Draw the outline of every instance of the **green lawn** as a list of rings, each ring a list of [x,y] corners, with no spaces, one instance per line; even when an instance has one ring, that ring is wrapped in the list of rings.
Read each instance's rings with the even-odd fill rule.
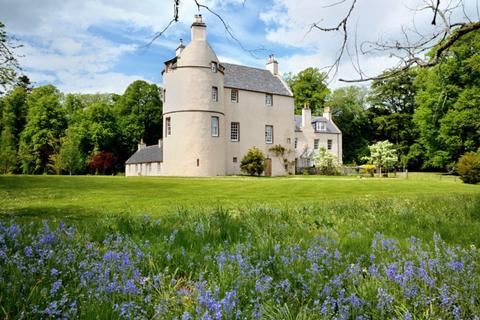
[[[391,198],[400,199],[458,194],[473,194],[480,195],[480,186],[465,185],[455,178],[424,174],[410,174],[409,179],[341,177],[298,176],[282,178],[258,178],[240,177],[194,178],[141,177],[137,178],[90,176],[0,176],[0,214],[44,216],[52,215],[67,217],[73,215],[89,216],[93,215],[117,213],[144,214],[156,216],[182,208],[221,206],[227,208],[233,208],[264,204],[280,208],[302,205],[319,204],[334,200],[375,199],[386,199]]]

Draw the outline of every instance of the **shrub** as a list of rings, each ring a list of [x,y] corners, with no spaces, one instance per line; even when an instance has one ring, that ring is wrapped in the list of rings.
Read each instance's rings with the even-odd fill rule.
[[[327,151],[325,148],[321,147],[319,150],[317,155],[314,156],[315,166],[320,174],[327,175],[335,175],[339,174],[339,164],[337,159],[335,155]]]
[[[475,184],[480,182],[480,152],[475,153],[473,152],[468,152],[461,156],[456,166],[457,173],[459,174],[463,182],[471,184]]]
[[[240,167],[242,171],[252,176],[257,174],[258,176],[262,174],[264,170],[264,166],[265,156],[258,148],[254,147],[249,149],[247,153],[241,161]]]

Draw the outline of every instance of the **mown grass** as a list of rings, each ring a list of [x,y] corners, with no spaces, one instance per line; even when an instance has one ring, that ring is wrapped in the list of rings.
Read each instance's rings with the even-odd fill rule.
[[[48,218],[53,216],[70,218],[91,216],[96,217],[103,214],[122,213],[158,216],[183,208],[221,206],[225,208],[234,208],[255,205],[268,205],[279,208],[323,203],[331,201],[341,201],[360,200],[368,202],[375,199],[408,198],[413,199],[418,196],[439,196],[451,194],[480,194],[480,187],[463,184],[458,180],[438,176],[409,174],[409,179],[368,179],[356,177],[339,177],[297,176],[285,178],[260,178],[238,177],[208,178],[162,178],[144,177],[138,178],[82,176],[73,177],[57,176],[0,176],[0,213],[9,213],[33,217]]]

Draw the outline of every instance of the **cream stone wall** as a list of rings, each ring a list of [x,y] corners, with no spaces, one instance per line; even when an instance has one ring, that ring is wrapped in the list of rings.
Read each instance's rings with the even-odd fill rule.
[[[276,157],[267,150],[276,145],[281,145],[291,151],[288,155],[289,162],[294,160],[294,130],[295,126],[293,118],[293,97],[273,95],[273,106],[265,106],[265,93],[239,90],[238,103],[231,101],[231,88],[225,88],[224,92],[225,110],[226,146],[226,174],[230,175],[241,174],[240,165],[240,161],[250,148],[255,146],[261,150],[264,154],[272,159],[272,175],[283,175],[288,174],[283,165],[283,160]],[[240,141],[232,143],[230,135],[231,122],[240,122]],[[273,132],[273,143],[269,144],[265,143],[265,125],[272,125],[274,129]],[[237,157],[237,163],[233,162],[233,157]]]
[[[159,176],[163,175],[162,172],[162,163],[160,162],[149,162],[149,163],[127,164],[126,166],[126,170],[125,172],[126,176]]]
[[[205,27],[193,24],[192,29],[192,41],[179,53],[175,68],[167,68],[163,75],[164,79],[165,98],[163,110],[164,132],[163,137],[163,161],[162,174],[172,176],[206,176],[225,175],[225,138],[223,94],[223,75],[221,71],[211,72],[211,61],[218,63],[218,59],[206,40]],[[219,137],[212,137],[211,130],[211,116],[219,117]],[[166,118],[171,120],[171,135],[166,135]],[[212,100],[212,87],[217,87],[218,101]],[[200,17],[196,17],[196,22],[201,21]]]
[[[300,157],[306,149],[311,150],[314,148],[314,140],[319,138],[319,148],[323,147],[329,152],[335,155],[340,163],[342,163],[342,137],[341,133],[316,132],[313,127],[311,123],[312,119],[309,109],[305,110],[305,108],[302,112],[302,131],[295,131],[295,137],[297,140],[297,147],[295,153],[295,158],[297,158],[297,167],[302,167],[306,165]],[[328,140],[332,140],[332,146],[331,150],[328,150]],[[340,131],[333,122],[332,122],[339,132]]]

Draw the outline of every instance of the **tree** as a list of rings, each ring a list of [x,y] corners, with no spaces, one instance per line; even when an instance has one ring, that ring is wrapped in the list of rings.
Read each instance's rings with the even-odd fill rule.
[[[321,147],[318,152],[314,157],[315,168],[319,170],[321,174],[326,175],[335,175],[339,173],[339,165],[337,157],[333,154],[329,152],[323,147]]]
[[[381,141],[369,146],[370,156],[363,157],[365,158],[363,159],[374,165],[379,169],[379,176],[382,176],[382,168],[388,169],[393,167],[398,161],[398,158],[393,144],[387,140],[385,141]]]
[[[471,184],[475,184],[480,182],[480,150],[476,153],[472,152],[468,152],[461,156],[459,160],[456,165],[456,170],[460,176],[463,182]]]
[[[117,119],[112,109],[112,107],[104,103],[94,103],[88,107],[85,111],[82,123],[86,127],[85,133],[93,151],[97,152],[101,150],[107,150],[113,152],[115,151],[116,142],[119,140],[119,128]]]
[[[80,140],[75,134],[68,134],[62,139],[62,143],[59,154],[59,160],[61,169],[67,171],[71,175],[79,171],[83,168],[84,160],[81,152],[79,148]]]
[[[382,79],[373,81],[368,99],[370,105],[369,112],[372,117],[372,123],[374,127],[374,134],[373,139],[377,141],[384,140],[388,140],[393,142],[404,165],[419,169],[421,165],[421,159],[415,158],[413,153],[410,153],[410,148],[414,143],[418,135],[413,120],[413,115],[416,107],[415,102],[416,88],[414,84],[416,76],[415,70],[409,70],[400,74]]]
[[[138,142],[142,139],[149,145],[158,143],[159,138],[162,136],[162,121],[163,105],[160,96],[159,88],[154,84],[150,84],[144,81],[138,80],[130,84],[123,95],[115,102],[115,108],[119,116],[119,123],[124,141],[127,147],[126,153],[129,154],[134,151]]]
[[[52,85],[48,85],[33,89],[26,101],[28,109],[27,122],[20,136],[19,154],[22,164],[23,173],[44,173],[48,172],[48,165],[50,161],[50,157],[54,152],[60,138],[63,134],[66,127],[66,121],[64,111],[60,104],[60,95],[57,89]]]
[[[7,127],[2,130],[0,137],[0,173],[4,174],[13,173],[15,169],[17,162],[17,156],[15,144],[13,135],[10,131],[10,127]]]
[[[332,114],[333,120],[342,132],[343,148],[343,163],[360,163],[363,156],[368,155],[368,147],[373,135],[373,128],[368,117],[366,100],[367,92],[365,88],[357,86],[351,86],[337,89],[331,94],[328,103],[332,108]]]
[[[306,102],[310,107],[313,114],[318,114],[322,112],[327,96],[330,92],[326,84],[326,79],[327,77],[325,73],[319,71],[318,68],[314,68],[310,67],[302,71],[295,75],[289,74],[286,75],[286,82],[291,88],[294,95],[295,111],[298,115]]]
[[[427,70],[421,70],[415,82],[418,87],[418,91],[415,100],[418,106],[414,114],[413,119],[419,134],[417,142],[425,160],[424,168],[434,168],[441,169],[454,165],[455,161],[464,153],[477,150],[480,145],[480,116],[478,109],[480,102],[480,61],[479,57],[480,51],[480,30],[465,36],[449,49],[449,55],[443,58],[439,64]]]
[[[255,175],[259,176],[263,173],[264,169],[265,156],[258,148],[254,147],[249,149],[247,153],[241,161],[240,167],[242,171],[252,176]]]
[[[111,173],[115,165],[116,160],[117,162],[117,157],[115,157],[113,153],[105,151],[101,151],[99,152],[94,154],[91,158],[88,164],[88,165],[91,169],[95,170],[95,174],[99,173],[104,174]]]
[[[28,112],[26,102],[27,94],[27,90],[21,86],[17,86],[11,91],[3,97],[3,113],[1,118],[2,126],[5,127],[10,127],[11,132],[14,138],[15,144],[17,144],[20,138],[20,134],[23,130],[25,126],[26,122],[26,117]]]
[[[5,30],[5,25],[0,21],[0,88],[4,90],[10,85],[14,83],[17,76],[17,72],[21,69],[14,53],[14,50],[20,46],[12,43],[12,39],[7,34]],[[4,92],[0,91],[0,95]]]

